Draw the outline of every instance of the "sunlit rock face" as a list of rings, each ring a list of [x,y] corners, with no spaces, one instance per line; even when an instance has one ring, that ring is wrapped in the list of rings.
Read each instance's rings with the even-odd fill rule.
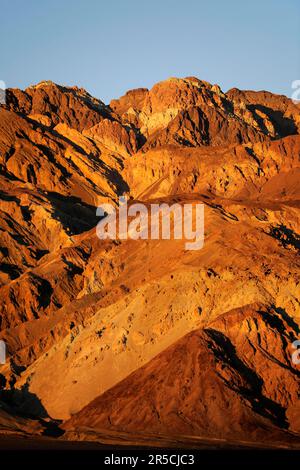
[[[203,440],[224,439],[233,442],[249,441],[253,444],[298,446],[300,433],[299,379],[300,367],[294,360],[294,342],[300,338],[299,250],[300,162],[300,107],[285,97],[266,92],[230,90],[225,94],[219,87],[193,77],[182,79],[172,78],[156,84],[151,90],[143,88],[130,91],[106,105],[82,89],[42,82],[25,90],[7,89],[7,105],[0,107],[0,326],[0,339],[6,342],[7,362],[0,366],[0,400],[4,407],[0,419],[0,429],[35,435],[43,432],[42,426],[24,416],[32,415],[64,420],[62,427],[68,439],[88,439],[92,431],[95,439],[125,433],[138,443],[140,435],[163,436],[166,440],[190,437]],[[202,250],[188,251],[183,240],[100,240],[96,234],[96,208],[105,202],[117,206],[120,195],[126,195],[131,202],[178,204],[202,202],[205,207],[205,240]]]

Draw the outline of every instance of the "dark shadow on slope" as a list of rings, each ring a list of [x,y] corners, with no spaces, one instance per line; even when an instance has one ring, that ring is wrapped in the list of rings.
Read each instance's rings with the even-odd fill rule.
[[[281,316],[284,321],[286,322],[289,327],[293,329],[294,332],[298,335],[300,334],[300,330],[299,325],[295,322],[293,318],[289,316],[285,309],[280,307],[276,307],[275,305],[271,305],[271,306],[277,314]]]
[[[50,253],[50,251],[46,249],[38,249],[38,247],[35,251],[35,258],[38,262],[44,255],[45,257],[45,255]]]
[[[62,259],[66,266],[68,271],[68,275],[72,278],[76,275],[80,275],[83,273],[84,269],[80,266],[77,265],[71,261],[67,259],[65,255],[62,255]]]
[[[234,214],[225,210],[221,204],[213,203],[208,203],[207,201],[203,201],[206,205],[210,207],[219,211],[221,215],[227,219],[234,220],[232,221],[237,221],[239,220],[237,216]]]
[[[105,172],[105,175],[109,182],[112,182],[116,192],[117,196],[121,196],[125,193],[129,192],[129,187],[125,180],[123,178],[121,174],[116,170],[104,164],[102,166]]]
[[[65,230],[70,232],[70,235],[76,235],[95,227],[100,218],[96,217],[96,207],[86,203],[76,196],[65,196],[55,192],[49,192],[45,195],[54,208],[53,217],[60,222]]]
[[[11,181],[17,181],[22,182],[24,181],[20,178],[19,178],[12,173],[5,167],[4,166],[0,165],[0,175],[7,179]]]
[[[8,275],[9,279],[12,280],[17,279],[22,273],[21,269],[16,265],[3,262],[1,263],[0,264],[0,272],[2,272]]]
[[[266,234],[278,240],[283,247],[286,248],[292,247],[298,250],[300,250],[300,238],[299,234],[288,228],[285,225],[281,224],[279,225],[271,228],[270,232]]]
[[[236,384],[233,379],[229,381],[221,377],[225,382],[227,386],[244,397],[249,400],[252,408],[255,412],[272,421],[278,427],[286,429],[288,428],[288,423],[285,414],[285,410],[281,405],[266,397],[262,394],[263,380],[238,357],[235,347],[227,337],[220,332],[211,328],[205,329],[205,331],[214,342],[210,346],[216,357],[220,362],[224,363],[237,372],[237,377],[240,376],[248,386],[242,386],[237,379]]]
[[[33,276],[36,280],[38,295],[39,308],[41,308],[45,309],[50,305],[53,292],[53,290],[52,286],[49,281],[43,278],[37,276]]]
[[[264,310],[258,310],[258,312],[262,317],[268,329],[272,329],[276,331],[277,334],[279,334],[282,345],[283,354],[286,362],[279,361],[275,356],[270,355],[270,353],[266,351],[265,352],[272,357],[272,360],[283,368],[287,369],[291,372],[298,377],[300,377],[300,372],[298,369],[291,366],[288,351],[292,342],[298,339],[297,333],[295,334],[299,329],[297,324],[293,320],[285,311],[285,310],[278,307],[271,306]],[[288,331],[287,327],[291,327],[293,331]]]
[[[248,104],[247,106],[256,116],[256,110],[260,111],[267,115],[274,125],[277,136],[279,138],[285,137],[289,135],[293,135],[298,133],[297,128],[293,119],[284,116],[284,115],[281,111],[273,109],[263,105],[257,104]],[[258,120],[262,126],[264,126],[262,118],[258,116]],[[269,129],[265,129],[267,133]]]
[[[40,400],[36,395],[29,391],[29,384],[25,383],[21,389],[15,389],[14,387],[8,390],[4,389],[0,391],[0,399],[6,406],[10,408],[10,411],[19,416],[32,419],[40,418],[44,419],[50,417],[42,404]]]
[[[35,420],[39,421],[44,428],[43,435],[50,437],[59,437],[64,434],[63,430],[59,428],[60,421],[51,419],[48,414],[37,395],[29,391],[29,386],[26,382],[21,389],[12,388],[8,390],[0,388],[0,407],[10,414],[14,416],[26,419]],[[0,386],[4,387],[7,381],[0,376]]]
[[[16,202],[18,204],[20,203],[20,199],[15,196],[5,192],[5,191],[0,190],[0,199],[2,199],[9,202]]]

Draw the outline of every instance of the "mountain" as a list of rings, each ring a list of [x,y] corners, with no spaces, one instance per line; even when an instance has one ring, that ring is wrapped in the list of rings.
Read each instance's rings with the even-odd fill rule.
[[[249,441],[253,445],[299,445],[300,423],[299,383],[300,369],[292,360],[293,342],[300,338],[299,252],[300,204],[300,107],[287,98],[264,91],[256,92],[233,89],[224,94],[219,87],[190,76],[184,79],[172,78],[157,84],[150,90],[143,88],[131,91],[107,105],[77,87],[60,86],[47,81],[23,90],[7,89],[7,104],[0,107],[0,296],[0,338],[6,342],[9,360],[0,367],[0,399],[7,415],[27,422],[32,434],[42,433],[41,426],[61,419],[62,439],[90,439],[91,433],[99,441],[111,433],[141,442],[162,435],[167,439],[224,439],[229,442]],[[202,250],[186,251],[185,240],[100,240],[96,234],[96,207],[103,203],[117,204],[120,195],[127,195],[129,202],[195,204],[201,201],[205,207],[205,241]]]
[[[237,442],[242,439],[247,441],[262,442],[269,440],[297,443],[297,439],[292,433],[285,435],[282,430],[288,427],[286,416],[287,395],[297,402],[298,381],[295,373],[289,374],[290,366],[285,355],[281,335],[281,320],[279,315],[261,305],[252,305],[232,310],[203,328],[195,330],[186,335],[135,372],[96,399],[75,415],[65,425],[66,430],[80,432],[83,428],[83,433],[90,429],[103,431],[107,428],[122,432],[126,431],[135,434],[147,433],[180,436],[202,436],[213,439],[230,439]],[[270,355],[276,363],[271,379],[268,367]],[[266,347],[259,347],[259,336],[263,337]],[[278,323],[271,329],[269,321],[276,323],[275,318]],[[287,336],[295,332],[287,328]],[[269,345],[270,339],[275,347]],[[285,389],[280,386],[284,381]],[[268,388],[263,387],[268,382]]]

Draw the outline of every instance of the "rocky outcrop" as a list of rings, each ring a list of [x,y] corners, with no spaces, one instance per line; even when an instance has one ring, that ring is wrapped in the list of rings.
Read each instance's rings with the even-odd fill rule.
[[[94,125],[103,119],[112,116],[109,108],[101,101],[93,97],[83,89],[76,87],[66,87],[58,85],[50,81],[45,81],[32,86],[23,91],[16,89],[9,89],[7,92],[7,105],[10,110],[28,115],[34,120],[39,121],[45,125],[53,126],[61,122],[77,130],[81,131]]]

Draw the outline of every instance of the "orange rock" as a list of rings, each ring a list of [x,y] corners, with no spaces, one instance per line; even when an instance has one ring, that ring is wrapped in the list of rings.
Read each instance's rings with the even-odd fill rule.
[[[9,359],[0,369],[0,384],[7,389],[0,397],[15,396],[22,390],[22,407],[14,402],[14,412],[21,413],[37,399],[41,407],[30,410],[38,415],[42,409],[52,417],[65,420],[66,438],[89,439],[90,431],[100,442],[104,435],[119,436],[124,431],[130,442],[140,442],[139,432],[149,441],[163,435],[166,443],[180,439],[189,444],[205,439],[206,446],[212,446],[215,439],[225,439],[239,444],[247,439],[252,445],[299,446],[299,371],[291,359],[292,342],[300,336],[299,257],[299,186],[300,164],[299,107],[285,97],[266,92],[231,90],[224,94],[219,87],[193,77],[182,79],[172,78],[145,89],[131,90],[108,106],[82,89],[42,82],[25,90],[7,90],[7,106],[0,107],[0,325],[0,338],[6,341]],[[185,250],[184,240],[99,240],[96,235],[96,207],[103,202],[116,203],[123,193],[148,205],[152,202],[205,203],[205,240],[203,249],[193,252]],[[24,432],[40,433],[41,429],[22,421]],[[6,427],[9,414],[0,416],[0,429]],[[16,430],[20,424],[16,418],[11,426]]]

